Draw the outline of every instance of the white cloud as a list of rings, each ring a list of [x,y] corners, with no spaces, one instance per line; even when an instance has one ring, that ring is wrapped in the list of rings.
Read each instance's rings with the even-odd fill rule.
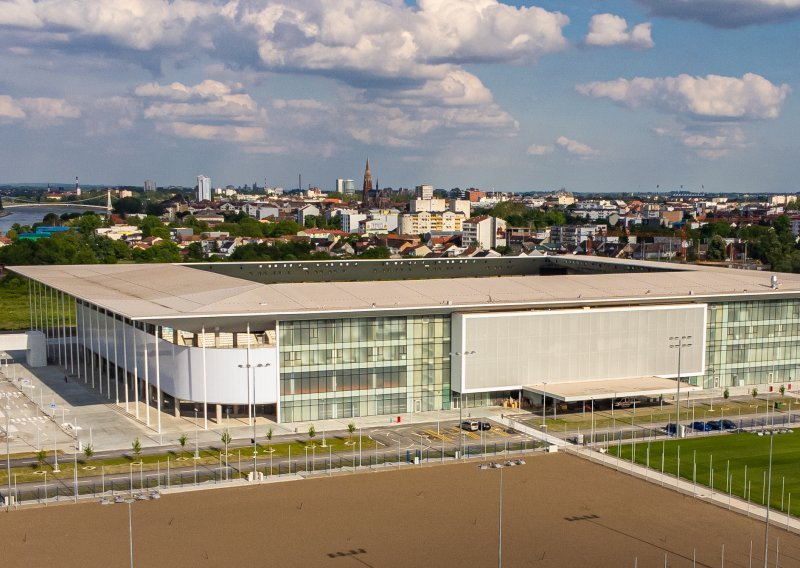
[[[586,160],[600,153],[587,144],[574,140],[562,135],[557,138],[552,144],[543,145],[537,144],[529,146],[527,150],[527,154],[533,156],[543,156],[552,154],[557,151],[561,153],[576,156]]]
[[[672,127],[654,129],[657,134],[675,139],[683,146],[698,156],[707,159],[717,159],[727,156],[734,150],[747,147],[746,137],[741,127],[734,125],[698,125],[694,126],[679,125]]]
[[[556,139],[556,144],[565,150],[567,153],[583,157],[589,157],[597,154],[598,152],[586,144],[563,136]]]
[[[198,84],[190,87],[179,82],[174,82],[168,85],[163,85],[153,82],[137,86],[134,91],[137,96],[179,101],[200,100],[211,100],[226,96],[234,92],[240,92],[242,88],[241,83],[224,83],[213,80],[205,80]]]
[[[623,18],[613,14],[606,13],[592,16],[589,25],[589,30],[584,40],[587,45],[603,47],[616,46],[630,47],[636,49],[648,49],[653,47],[654,43],[651,36],[651,23],[638,24],[629,30],[627,21]]]
[[[25,111],[20,106],[13,98],[7,95],[0,95],[0,124],[24,119],[26,115]]]
[[[98,0],[0,0],[0,26],[44,31],[61,30],[75,37],[105,37],[114,44],[137,50],[148,50],[160,45],[180,45],[190,25],[197,20],[208,18],[219,11],[212,3],[187,0],[118,0],[112,2]]]
[[[543,54],[566,48],[567,44],[561,30],[570,20],[562,14],[535,7],[515,7],[492,0],[420,0],[415,8],[400,2],[386,3],[375,0],[307,0],[288,2],[242,2],[226,12],[228,17],[239,23],[253,26],[258,32],[259,54],[264,65],[275,70],[308,70],[354,80],[364,76],[429,78],[441,77],[447,69],[441,65],[488,61],[521,64],[532,64]]]
[[[264,139],[266,134],[264,129],[259,127],[243,126],[197,124],[182,122],[171,122],[169,123],[158,123],[156,127],[161,131],[170,133],[182,138],[223,141],[243,143],[251,143],[258,142]]]
[[[0,95],[0,123],[7,123],[19,121],[24,121],[26,125],[36,127],[61,124],[66,119],[73,119],[81,116],[81,110],[63,99],[40,97],[15,99],[7,95]]]
[[[555,148],[551,145],[532,145],[528,147],[527,152],[530,155],[537,156],[541,156],[545,155],[552,154]]]
[[[251,143],[262,140],[265,135],[264,124],[268,114],[248,94],[239,92],[242,87],[239,83],[227,84],[211,80],[206,80],[196,85],[187,85],[177,82],[166,85],[151,82],[134,88],[134,93],[145,102],[144,117],[156,121],[157,130],[183,138]]]
[[[652,15],[671,17],[686,20],[694,20],[716,27],[731,28],[764,23],[786,21],[800,17],[800,0],[636,0],[641,4],[649,8]]]
[[[777,118],[790,89],[788,85],[775,85],[760,75],[747,73],[740,78],[715,75],[698,77],[682,74],[676,77],[654,78],[637,77],[631,80],[623,79],[583,84],[576,87],[578,92],[587,96],[608,98],[631,107],[648,106],[667,112],[699,118],[726,120],[735,119],[762,119]]]

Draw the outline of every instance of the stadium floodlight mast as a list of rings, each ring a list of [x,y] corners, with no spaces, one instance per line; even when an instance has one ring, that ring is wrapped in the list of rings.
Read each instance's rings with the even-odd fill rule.
[[[677,367],[677,382],[676,405],[676,413],[675,436],[676,438],[680,437],[680,395],[681,373],[681,356],[683,348],[693,346],[690,342],[692,339],[692,335],[687,335],[683,336],[674,336],[669,338],[670,343],[669,348],[677,348],[678,352]]]

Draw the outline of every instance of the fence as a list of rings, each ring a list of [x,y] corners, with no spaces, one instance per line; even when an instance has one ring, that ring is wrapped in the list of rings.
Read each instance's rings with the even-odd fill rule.
[[[476,460],[524,454],[541,449],[545,445],[536,441],[513,441],[504,443],[471,444],[463,446],[463,454],[456,448],[443,448],[422,447],[364,453],[354,452],[343,453],[316,451],[298,457],[258,458],[255,469],[252,457],[240,456],[238,460],[229,460],[227,466],[222,456],[217,463],[185,466],[187,460],[179,462],[176,468],[176,461],[158,462],[158,471],[146,470],[140,463],[138,472],[132,463],[127,474],[106,474],[101,470],[101,474],[90,479],[77,479],[67,472],[63,477],[44,474],[43,481],[11,486],[15,506],[56,503],[108,496],[142,494],[179,487],[188,488],[244,482],[253,471],[263,474],[264,478],[308,477],[315,475],[328,475],[362,470],[451,462],[458,460]]]

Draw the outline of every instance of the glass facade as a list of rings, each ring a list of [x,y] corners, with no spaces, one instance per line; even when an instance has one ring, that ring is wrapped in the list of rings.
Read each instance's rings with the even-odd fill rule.
[[[799,377],[800,359],[800,299],[732,302],[708,305],[706,373],[702,378],[702,388],[737,387],[751,385],[765,385],[758,390],[766,393],[768,383],[791,383]]]
[[[450,381],[450,317],[446,315],[431,315],[295,321],[279,322],[281,414],[283,422],[303,421],[450,409],[451,400]]]

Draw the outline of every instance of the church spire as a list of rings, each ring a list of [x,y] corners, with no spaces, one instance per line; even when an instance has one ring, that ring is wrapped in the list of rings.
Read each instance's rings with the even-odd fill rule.
[[[370,168],[369,158],[367,158],[366,163],[365,171],[363,180],[362,197],[362,205],[367,207],[369,198],[369,192],[373,190],[372,179]]]

